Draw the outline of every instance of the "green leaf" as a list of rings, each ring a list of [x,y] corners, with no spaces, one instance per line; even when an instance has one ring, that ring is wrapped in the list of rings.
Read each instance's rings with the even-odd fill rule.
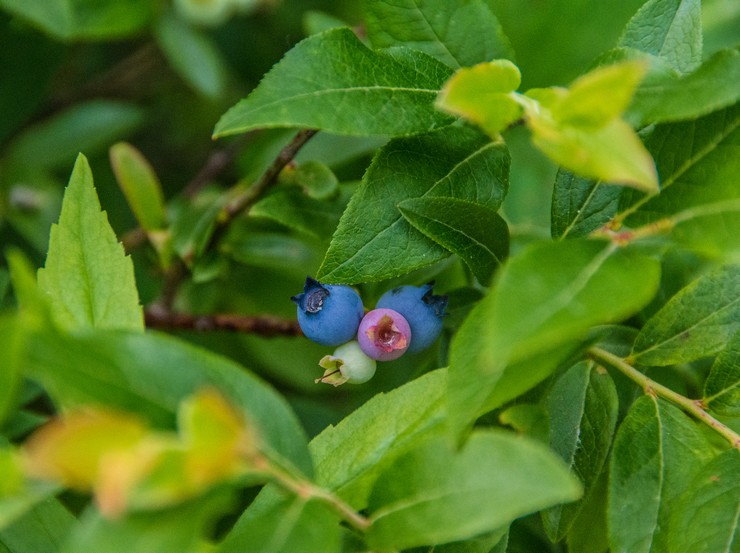
[[[437,431],[444,420],[444,395],[447,371],[441,369],[427,374],[387,393],[377,394],[335,426],[329,426],[310,442],[309,449],[314,460],[316,484],[337,494],[356,509],[360,510],[366,507],[371,488],[378,476],[400,453],[421,442]],[[301,539],[305,539],[308,546],[314,542],[299,533],[300,528],[308,525],[315,516],[310,513],[321,509],[287,497],[274,486],[267,486],[239,519],[223,545],[223,552],[242,551],[251,540],[265,532],[265,525],[274,524],[291,508],[294,512],[291,525],[279,530],[286,543],[301,548]],[[319,534],[330,531],[321,520],[318,525]],[[286,553],[294,552],[286,545]],[[325,519],[326,514],[320,514],[318,518]],[[314,548],[310,553],[321,549]]]
[[[338,516],[325,505],[316,501],[309,501],[271,486],[266,488],[250,506],[218,548],[218,553],[240,553],[246,551],[253,551],[263,553],[315,553],[319,551],[329,553],[338,553],[340,549],[340,528]]]
[[[223,59],[218,49],[208,36],[198,31],[171,14],[164,14],[157,22],[154,28],[154,35],[161,50],[174,70],[197,92],[210,99],[215,99],[222,95],[226,86],[227,68]]]
[[[317,238],[325,238],[330,236],[337,227],[347,199],[338,198],[331,201],[320,200],[309,197],[296,189],[279,189],[262,198],[249,211],[250,217],[262,217],[270,219],[295,230]]]
[[[506,59],[477,64],[473,67],[460,69],[445,84],[437,99],[436,104],[438,108],[457,116],[461,116],[478,125],[492,137],[497,138],[500,133],[522,116],[522,109],[512,92],[518,89],[521,81],[521,75],[516,65]]]
[[[692,72],[702,61],[702,35],[701,0],[649,0],[639,9],[626,26],[617,46],[634,48],[661,58],[678,71],[682,73]]]
[[[606,512],[607,508],[608,478],[608,472],[605,468],[592,490],[585,497],[583,506],[573,524],[567,536],[568,553],[608,553],[609,549]]]
[[[367,49],[349,29],[334,29],[307,38],[297,45],[267,73],[256,89],[245,99],[225,113],[216,125],[214,137],[242,133],[252,129],[268,127],[309,127],[348,135],[389,134],[400,135],[427,131],[451,123],[451,118],[434,110],[434,99],[451,70],[435,59],[420,52],[396,50],[384,52],[375,52]]]
[[[513,257],[501,268],[491,292],[476,306],[453,339],[450,357],[449,403],[453,430],[458,432],[477,417],[484,405],[489,409],[505,399],[511,399],[514,391],[519,393],[546,377],[568,351],[557,351],[574,347],[593,325],[620,320],[641,308],[652,298],[658,286],[659,268],[656,262],[630,249],[621,249],[601,241],[572,240],[555,243],[547,242],[535,243]],[[518,365],[519,371],[508,370]],[[495,403],[488,398],[499,398]],[[544,363],[538,371],[534,368]]]
[[[709,255],[733,258],[740,254],[740,189],[737,185],[737,175],[740,171],[740,157],[736,154],[740,143],[740,106],[735,106],[695,121],[658,126],[646,142],[656,162],[662,185],[662,192],[654,198],[639,200],[639,208],[626,219],[626,224],[633,227],[649,224],[667,218],[673,220],[672,240]],[[624,207],[637,198],[623,195]]]
[[[651,69],[635,92],[635,96],[626,116],[628,120],[639,126],[649,123],[669,122],[693,119],[735,104],[740,98],[740,87],[735,85],[740,79],[740,52],[737,48],[719,51],[707,60],[694,72],[683,76],[661,64],[660,60],[649,58]],[[619,52],[614,55],[620,56],[635,57],[632,53]]]
[[[464,2],[451,2],[447,0],[436,0],[421,2],[410,0],[371,0],[364,3],[368,37],[375,48],[395,46],[404,46],[425,52],[453,68],[468,66],[498,58],[514,59],[513,50],[498,21],[486,3],[480,0],[472,0]]]
[[[417,444],[439,428],[444,418],[444,396],[447,374],[446,370],[436,370],[412,381],[390,392],[377,394],[335,426],[330,426],[310,442],[309,448],[315,461],[315,480],[318,485],[334,491],[357,509],[365,508],[371,488],[379,473],[402,451]]]
[[[162,188],[159,180],[154,170],[148,161],[138,149],[125,142],[120,142],[113,145],[109,151],[110,161],[117,180],[133,212],[142,228],[148,231],[152,231],[163,228],[166,223],[166,218]]]
[[[543,512],[543,521],[546,532],[553,543],[562,540],[572,527],[585,504],[585,500],[595,486],[604,466],[610,449],[618,413],[618,398],[614,383],[605,371],[597,368],[593,362],[582,361],[571,368],[557,381],[548,394],[546,401],[550,422],[550,446],[565,462],[584,485],[584,500],[566,505],[558,505]]]
[[[0,318],[0,348],[3,358],[3,366],[0,372],[0,428],[14,405],[20,380],[21,370],[24,360],[25,342],[27,338],[25,331],[15,318],[6,315]]]
[[[636,339],[631,356],[632,360],[643,365],[660,366],[683,363],[710,356],[723,349],[732,337],[740,328],[740,265],[729,264],[719,267],[701,276],[674,296],[652,317],[646,322]]]
[[[118,241],[101,207],[95,191],[92,174],[86,158],[80,154],[74,168],[66,191],[58,224],[52,227],[49,247],[45,267],[38,272],[38,281],[40,289],[47,294],[55,321],[64,328],[73,329],[92,327],[118,329],[143,330],[144,326],[142,309],[139,302],[131,259],[125,255],[123,247]]]
[[[700,467],[713,456],[712,447],[693,422],[677,408],[652,396],[643,396],[634,403],[619,429],[615,439],[610,468],[608,517],[609,542],[614,553],[646,553],[650,551],[664,551],[666,541],[671,536],[668,521],[677,499]]]
[[[451,197],[476,203],[494,210],[499,208],[508,188],[509,156],[504,144],[492,142],[484,135],[471,128],[450,127],[431,133],[393,140],[379,151],[363,178],[361,186],[353,196],[340,221],[317,277],[328,282],[343,283],[370,282],[399,276],[442,260],[450,254],[446,250],[410,226],[397,207],[402,201],[414,198]]]
[[[144,551],[154,553],[180,552],[185,553],[202,553],[204,540],[219,516],[225,514],[232,504],[230,492],[223,490],[216,490],[205,496],[171,508],[157,511],[134,513],[118,519],[104,518],[95,508],[90,508],[84,513],[61,550],[62,553],[75,553],[84,552],[129,553],[133,551]]]
[[[740,451],[734,448],[724,452],[701,468],[693,480],[687,483],[685,493],[672,505],[670,523],[669,527],[672,531],[668,538],[671,553],[721,552],[730,553],[737,550],[740,536],[738,513],[740,513],[740,480],[737,476],[740,472]]]
[[[101,40],[130,36],[143,28],[148,22],[154,8],[149,0],[131,0],[123,4],[116,0],[98,0],[94,2],[83,0],[0,0],[0,6],[13,14],[21,17],[51,36],[63,40],[81,39],[86,40]]]
[[[39,503],[10,525],[0,530],[0,546],[4,546],[13,553],[57,553],[66,537],[73,528],[76,522],[75,518],[56,498],[50,497]]]
[[[740,332],[736,332],[728,342],[723,351],[717,356],[705,383],[703,403],[712,410],[722,415],[733,417],[740,417]]]
[[[418,545],[432,545],[471,537],[506,526],[516,518],[552,505],[577,499],[581,494],[580,487],[557,458],[541,444],[505,432],[480,431],[473,434],[461,451],[456,452],[444,437],[432,440],[400,457],[378,478],[370,498],[371,526],[368,532],[368,541],[373,547],[401,549]]]
[[[74,161],[79,152],[85,151],[90,155],[98,151],[105,151],[110,144],[135,130],[144,121],[144,113],[142,109],[132,104],[105,100],[92,100],[74,106],[43,121],[30,127],[14,139],[5,154],[10,162],[33,167],[53,169],[65,168]]]
[[[509,253],[509,235],[507,223],[492,209],[469,201],[452,198],[431,198],[412,198],[399,203],[398,208],[405,219],[416,229],[444,248],[460,257],[469,267],[480,283],[488,284],[495,270]]]
[[[285,400],[263,382],[235,362],[170,337],[155,333],[99,332],[73,337],[48,332],[39,334],[29,343],[27,375],[41,384],[56,403],[64,407],[102,403],[113,408],[140,414],[161,427],[173,427],[177,408],[182,400],[203,388],[214,387],[247,413],[247,419],[253,422],[262,441],[262,449],[269,455],[293,464],[306,474],[311,474],[311,465],[304,433]]]
[[[295,184],[302,187],[304,191],[309,197],[317,199],[329,199],[337,193],[339,183],[337,178],[328,166],[318,161],[310,160],[300,164],[293,172],[290,179]]]
[[[551,235],[556,238],[575,238],[585,236],[609,222],[616,213],[619,205],[619,198],[623,189],[601,181],[580,177],[569,171],[561,168],[557,173],[553,192],[551,214]]]

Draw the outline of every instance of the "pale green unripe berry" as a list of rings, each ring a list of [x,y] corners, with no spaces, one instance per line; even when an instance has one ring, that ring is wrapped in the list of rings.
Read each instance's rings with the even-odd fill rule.
[[[319,365],[326,370],[323,376],[315,381],[331,384],[337,386],[346,383],[360,384],[368,381],[374,376],[376,369],[376,361],[367,356],[362,350],[357,341],[351,341],[338,347],[332,355],[326,355],[319,361]]]

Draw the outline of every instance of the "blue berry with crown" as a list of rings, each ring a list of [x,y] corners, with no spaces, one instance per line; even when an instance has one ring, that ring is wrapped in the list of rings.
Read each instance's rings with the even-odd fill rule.
[[[391,309],[399,313],[408,321],[413,338],[408,349],[409,352],[418,352],[430,347],[441,333],[443,325],[443,319],[448,301],[447,296],[433,294],[434,281],[422,286],[416,286],[406,285],[395,288],[385,293],[378,301],[377,308]]]
[[[354,289],[348,286],[323,284],[312,278],[307,276],[304,286],[304,292],[291,297],[292,301],[297,304],[297,316],[300,327],[306,337],[320,344],[330,346],[336,346],[346,343],[354,338],[364,314],[364,308],[360,297]]]

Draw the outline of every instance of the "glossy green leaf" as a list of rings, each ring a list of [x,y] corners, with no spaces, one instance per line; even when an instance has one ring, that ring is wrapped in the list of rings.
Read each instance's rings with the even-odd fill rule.
[[[161,50],[174,70],[197,92],[208,98],[214,99],[223,94],[226,85],[227,69],[224,61],[218,49],[208,36],[187,25],[184,21],[170,14],[165,14],[158,19],[154,29],[154,35]]]
[[[662,192],[654,198],[641,200],[641,207],[625,220],[630,227],[645,225],[668,217],[675,223],[670,237],[677,242],[709,255],[733,258],[740,256],[740,189],[737,185],[736,175],[740,172],[740,106],[735,106],[695,121],[658,126],[646,142],[656,162],[662,185]],[[623,196],[626,207],[635,197]]]
[[[508,528],[504,528],[484,535],[469,539],[438,545],[414,548],[405,551],[409,553],[506,553],[508,541]]]
[[[158,426],[172,427],[180,400],[205,387],[214,387],[247,413],[263,442],[263,449],[267,454],[290,462],[307,474],[312,471],[304,433],[285,400],[264,383],[237,363],[176,339],[155,333],[130,333],[98,331],[94,334],[74,337],[47,332],[38,334],[28,347],[28,376],[40,383],[56,403],[66,408],[79,405],[103,403],[110,407],[142,415]]]
[[[664,66],[660,60],[648,57],[651,69],[637,89],[632,103],[627,114],[627,119],[637,125],[693,119],[735,104],[740,98],[740,88],[735,85],[740,79],[740,51],[736,49],[721,50],[708,59],[693,73],[682,75]],[[634,57],[632,52],[615,52],[616,57]]]
[[[519,88],[521,80],[519,69],[510,61],[503,59],[478,64],[473,67],[460,69],[444,86],[437,99],[436,105],[440,109],[455,115],[461,116],[478,125],[491,136],[497,138],[500,133],[522,116],[522,109],[512,92]]]
[[[0,529],[0,546],[4,546],[13,553],[57,553],[64,541],[76,522],[75,518],[56,498],[50,497],[39,503],[7,527]]]
[[[340,528],[338,516],[325,505],[316,501],[308,501],[272,486],[265,489],[247,510],[217,549],[218,553],[240,553],[246,551],[258,551],[262,553],[315,553],[319,551],[329,553],[338,553],[340,549]]]
[[[74,106],[28,128],[11,142],[5,156],[14,163],[23,164],[36,168],[65,168],[74,161],[79,152],[84,152],[89,155],[106,150],[112,142],[120,139],[134,130],[143,122],[144,113],[141,108],[128,103],[105,100],[92,100]]]
[[[450,254],[446,250],[410,226],[397,207],[403,201],[415,198],[450,197],[477,203],[494,210],[499,208],[508,188],[509,156],[504,144],[492,142],[484,135],[471,128],[451,127],[431,133],[393,140],[379,151],[344,213],[317,277],[328,282],[349,283],[376,281],[399,276],[442,260]]]
[[[550,421],[550,446],[565,462],[584,485],[584,496],[588,497],[600,476],[609,452],[618,414],[618,399],[616,389],[609,375],[602,369],[598,370],[593,362],[582,361],[571,368],[557,380],[545,399]],[[562,540],[575,522],[585,504],[584,500],[578,502],[555,506],[542,513],[545,530],[553,543]]]
[[[665,60],[669,65],[682,73],[692,72],[702,61],[702,35],[701,0],[649,0],[639,9],[626,26],[617,46],[637,49]]]
[[[652,317],[646,322],[636,339],[631,356],[632,360],[643,365],[661,366],[687,362],[710,356],[723,349],[740,327],[740,265],[731,264],[719,267],[701,276],[674,296]]]
[[[717,357],[705,382],[703,402],[712,410],[720,414],[733,417],[740,417],[740,332],[736,332],[728,342],[725,348]]]
[[[469,267],[480,283],[488,284],[495,270],[503,261],[508,254],[509,246],[509,235],[507,223],[492,209],[469,201],[452,198],[432,197],[430,198],[414,198],[400,202],[398,208],[405,219],[416,229],[444,248],[460,257]]]
[[[368,37],[375,48],[404,46],[422,51],[455,68],[499,58],[513,59],[513,50],[498,21],[487,4],[481,0],[471,0],[464,2],[451,2],[447,0],[436,0],[421,2],[410,0],[371,0],[364,2]]]
[[[660,270],[656,262],[630,249],[620,249],[601,241],[572,240],[555,243],[545,242],[535,243],[510,259],[501,269],[490,293],[473,310],[454,338],[451,347],[449,393],[450,415],[453,421],[453,430],[459,432],[479,415],[482,407],[493,408],[497,404],[489,398],[511,399],[514,392],[521,393],[548,375],[569,347],[576,345],[591,326],[619,320],[637,311],[651,299],[657,289]],[[516,372],[506,370],[518,365],[520,370]],[[538,363],[528,367],[538,358]]]
[[[79,524],[75,526],[68,539],[60,551],[64,553],[77,553],[87,551],[97,551],[109,553],[129,553],[133,551],[144,551],[154,553],[180,552],[185,553],[202,553],[204,540],[219,516],[223,515],[231,505],[231,497],[229,491],[217,490],[207,495],[172,508],[158,511],[134,513],[118,519],[105,518],[95,509],[91,507],[82,514]]]
[[[688,417],[675,406],[651,396],[643,396],[635,402],[618,430],[614,444],[610,469],[608,517],[610,550],[616,553],[639,553],[665,550],[666,540],[670,538],[671,530],[667,524],[677,499],[701,466],[713,456],[713,450],[706,437]]]
[[[64,328],[74,329],[91,327],[136,330],[144,330],[143,313],[139,301],[131,259],[125,253],[108,222],[106,213],[102,211],[94,186],[92,174],[86,158],[80,154],[76,163],[66,190],[59,221],[52,229],[45,267],[38,272],[38,281],[40,289],[47,294],[55,321]]]
[[[541,444],[503,432],[480,431],[473,434],[461,451],[457,452],[444,437],[432,440],[397,459],[377,480],[370,498],[371,524],[367,539],[373,547],[402,549],[410,546],[439,544],[470,537],[508,525],[516,518],[552,505],[577,499],[581,493],[580,487],[557,458]]]
[[[330,237],[338,225],[346,200],[339,198],[329,201],[324,201],[312,198],[295,189],[279,189],[261,199],[251,208],[249,213],[251,217],[262,217],[270,219],[288,227],[308,235],[320,238]]]
[[[138,149],[125,142],[118,142],[111,147],[109,153],[111,164],[117,180],[130,206],[140,225],[147,231],[151,231],[163,228],[166,223],[164,200],[161,184],[154,170],[148,161]]]
[[[125,37],[140,31],[147,23],[153,12],[153,5],[147,0],[133,0],[123,4],[116,0],[100,0],[93,2],[82,0],[0,0],[0,7],[26,20],[46,33],[61,40],[83,39],[88,40],[98,40]]]
[[[426,131],[451,123],[451,118],[434,110],[434,99],[450,72],[449,68],[428,55],[418,52],[397,49],[384,52],[375,52],[367,49],[349,29],[335,29],[309,37],[297,45],[267,73],[256,89],[245,99],[225,113],[216,125],[213,136],[218,137],[245,132],[251,129],[269,127],[309,127],[348,135],[389,134],[399,135]]]
[[[551,233],[554,238],[575,238],[585,236],[609,222],[616,213],[618,209],[620,195],[623,189],[601,181],[580,177],[569,171],[561,168],[557,174],[554,186],[551,210]]]
[[[740,507],[740,451],[734,448],[724,452],[701,468],[692,481],[688,482],[685,492],[672,506],[669,528],[673,531],[667,539],[671,553],[733,553],[737,550],[740,537],[740,523],[739,519]]]

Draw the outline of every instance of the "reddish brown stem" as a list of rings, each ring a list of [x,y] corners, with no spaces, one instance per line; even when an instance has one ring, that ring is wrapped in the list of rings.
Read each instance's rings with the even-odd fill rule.
[[[288,320],[273,316],[251,316],[231,314],[193,315],[172,312],[157,306],[153,306],[145,311],[146,327],[173,330],[218,331],[237,332],[255,334],[265,337],[286,336],[301,336],[302,332],[296,320]]]

